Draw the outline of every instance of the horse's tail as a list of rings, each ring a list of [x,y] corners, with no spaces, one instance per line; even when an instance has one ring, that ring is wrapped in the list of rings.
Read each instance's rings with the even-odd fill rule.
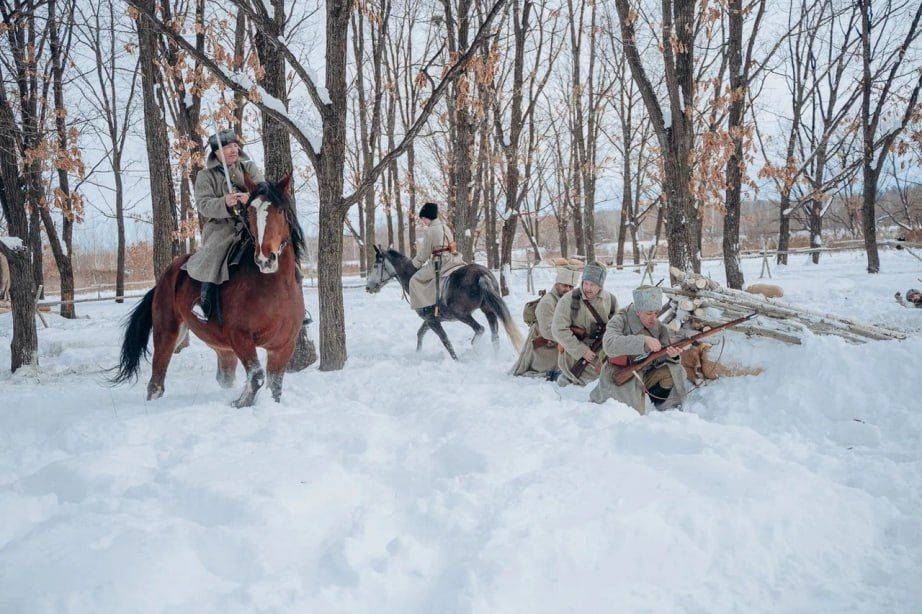
[[[120,359],[115,376],[109,380],[112,385],[120,384],[137,378],[141,359],[148,354],[148,342],[153,324],[153,311],[152,307],[154,296],[155,288],[152,288],[132,311],[125,327],[125,333],[122,345]]]
[[[488,308],[496,314],[500,319],[508,336],[516,351],[520,351],[523,341],[521,333],[512,318],[509,311],[496,286],[495,282],[486,276],[483,276],[477,281],[482,291],[484,301]]]

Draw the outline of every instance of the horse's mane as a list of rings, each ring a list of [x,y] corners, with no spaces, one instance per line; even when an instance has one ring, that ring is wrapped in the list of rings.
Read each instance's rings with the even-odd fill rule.
[[[390,247],[387,251],[387,255],[394,259],[399,260],[406,260],[409,258],[397,250]]]

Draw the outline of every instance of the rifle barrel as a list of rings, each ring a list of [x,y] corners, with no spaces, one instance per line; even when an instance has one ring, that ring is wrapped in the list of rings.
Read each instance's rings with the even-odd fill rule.
[[[657,351],[650,354],[640,361],[621,368],[615,367],[612,376],[616,385],[623,385],[632,379],[634,373],[646,367],[656,360],[667,354],[667,350],[672,348],[689,346],[696,341],[710,336],[716,333],[751,319],[757,315],[757,311],[748,315],[725,323],[676,342],[664,347]]]

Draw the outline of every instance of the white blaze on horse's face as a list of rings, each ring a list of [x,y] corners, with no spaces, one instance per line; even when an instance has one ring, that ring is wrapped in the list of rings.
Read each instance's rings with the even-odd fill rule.
[[[265,254],[264,240],[269,213],[270,203],[262,198],[258,198],[253,200],[250,206],[253,207],[256,215],[256,243],[254,251],[254,259],[260,271],[265,274],[276,273],[279,264],[277,254],[271,251],[267,254]]]

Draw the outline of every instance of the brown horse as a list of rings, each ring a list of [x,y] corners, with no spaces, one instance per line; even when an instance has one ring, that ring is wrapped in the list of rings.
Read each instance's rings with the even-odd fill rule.
[[[194,280],[181,268],[189,256],[176,258],[131,314],[127,323],[117,373],[111,382],[120,383],[137,378],[141,358],[146,355],[149,336],[153,329],[154,345],[151,376],[147,389],[148,401],[163,395],[165,375],[178,341],[188,329],[214,349],[218,357],[217,381],[223,388],[233,387],[238,360],[242,362],[247,374],[246,388],[233,405],[240,407],[252,405],[266,377],[257,356],[257,346],[267,349],[268,383],[275,401],[280,400],[284,372],[294,350],[304,315],[304,302],[296,267],[303,248],[303,235],[291,205],[289,175],[276,184],[265,182],[256,185],[245,179],[250,198],[239,219],[242,255],[229,280],[219,287],[223,318],[221,322],[202,322],[191,312],[200,295],[200,283]]]

